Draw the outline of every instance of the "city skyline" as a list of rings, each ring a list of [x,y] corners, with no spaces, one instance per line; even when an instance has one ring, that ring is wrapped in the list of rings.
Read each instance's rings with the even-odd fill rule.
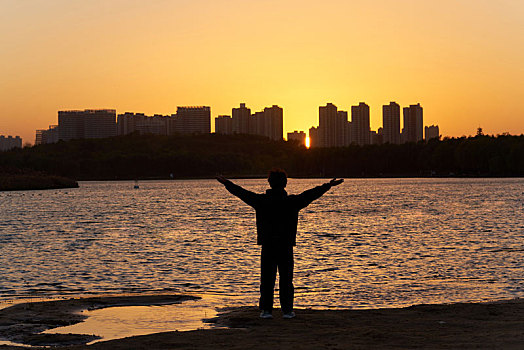
[[[391,104],[395,104],[397,106],[403,106],[403,104],[399,104],[395,101],[391,101],[389,106],[384,104],[380,106],[382,108],[373,108],[365,102],[358,102],[366,104],[369,116],[372,115],[371,110],[376,112],[372,114],[380,113],[378,120],[375,121],[375,123],[371,123],[371,116],[370,119],[369,126],[371,131],[377,130],[384,127],[385,124],[384,113],[388,113],[388,118],[390,118],[389,113],[389,108],[392,108]],[[16,135],[22,137],[24,145],[25,143],[35,144],[35,130],[38,131],[56,128],[56,113],[63,112],[59,110],[60,111],[55,111],[55,119],[50,121],[48,125],[41,128],[35,128],[29,126],[32,130],[31,135],[26,138],[21,134]],[[460,135],[451,135],[447,133],[439,134],[443,137],[454,137],[471,136],[475,134],[477,128],[481,127],[486,134],[490,134],[483,125],[470,125],[468,132]],[[176,116],[176,112],[164,114],[154,113],[149,114],[142,111],[138,112],[133,112],[127,111],[123,113],[126,114],[148,117],[159,117]],[[317,121],[312,124],[302,129],[298,128],[286,128],[286,118],[283,119],[283,135],[286,135],[295,131],[303,131],[307,134],[310,129],[315,123],[318,124],[318,111],[317,114]],[[216,132],[216,118],[225,117],[231,118],[232,114],[231,108],[229,113],[219,114],[211,114],[210,125],[209,127],[212,132]],[[415,106],[407,102],[406,107],[400,107],[400,118],[402,121],[400,124],[402,133],[406,119],[406,108]],[[103,110],[118,110],[115,108],[88,108],[90,107],[84,109],[80,108],[64,109],[64,111]],[[427,122],[428,126],[435,124],[439,126],[442,132],[442,128],[438,119],[432,119],[432,121]],[[267,104],[261,108],[262,111],[254,113],[250,116],[255,117],[260,113],[264,113],[264,109],[268,109]],[[417,140],[425,139],[424,134],[423,125]],[[348,114],[348,111],[338,110],[340,118],[340,112]],[[494,135],[506,133],[509,133],[506,131],[498,133],[490,133]],[[240,108],[245,107],[247,103],[240,103]],[[327,105],[337,105],[331,102],[328,102]],[[350,111],[354,107],[359,107],[357,106],[349,106]],[[5,135],[14,133],[3,132],[4,136]],[[517,135],[524,133],[522,131],[514,134]],[[250,134],[255,132],[246,132]],[[416,104],[420,106],[420,102]],[[318,110],[321,106],[317,106]],[[397,142],[389,142],[393,144]],[[402,140],[397,141],[402,143]],[[179,105],[176,109],[180,108]],[[274,107],[279,105],[273,105]],[[249,107],[248,110],[252,110]]]
[[[178,106],[175,114],[167,115],[156,114],[149,116],[143,113],[125,112],[120,114],[114,109],[93,109],[58,111],[58,125],[49,125],[49,129],[37,129],[35,133],[35,144],[55,143],[61,140],[66,141],[77,138],[102,138],[133,133],[162,135],[215,133],[220,134],[246,134],[264,136],[274,140],[300,140],[307,147],[346,147],[352,144],[363,146],[372,144],[416,142],[441,137],[439,125],[424,125],[423,109],[420,103],[403,108],[403,122],[401,130],[400,105],[393,101],[386,105],[382,105],[383,125],[375,131],[370,128],[370,107],[364,102],[351,106],[351,114],[343,110],[339,110],[337,106],[330,102],[318,108],[318,126],[309,127],[308,136],[303,130],[284,133],[284,109],[277,105],[266,107],[261,111],[252,113],[244,102],[231,109],[231,115],[219,115],[214,118],[215,130],[210,129],[213,123],[210,106]]]
[[[141,111],[147,114],[171,114],[175,103],[193,105],[203,104],[213,106],[214,115],[228,115],[231,106],[241,100],[257,111],[263,109],[269,101],[286,109],[285,132],[305,130],[317,120],[316,108],[328,101],[345,109],[356,101],[365,101],[370,107],[370,125],[375,130],[383,118],[379,106],[392,99],[403,106],[418,101],[426,108],[425,118],[428,124],[439,123],[445,136],[471,135],[479,125],[489,134],[521,134],[524,130],[524,70],[521,65],[524,58],[524,48],[519,43],[524,34],[521,19],[524,15],[524,3],[506,0],[495,2],[466,0],[459,3],[452,1],[351,1],[299,2],[290,0],[253,2],[209,0],[130,3],[122,0],[85,2],[57,0],[41,2],[25,2],[6,0],[2,3],[1,20],[3,53],[0,59],[2,82],[0,86],[0,134],[21,135],[24,140],[32,140],[34,130],[55,123],[56,110],[98,108],[114,108],[120,111]]]

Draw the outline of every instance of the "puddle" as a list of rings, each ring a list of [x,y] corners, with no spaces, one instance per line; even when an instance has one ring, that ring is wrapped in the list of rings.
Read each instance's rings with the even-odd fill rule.
[[[15,346],[22,347],[31,348],[31,346],[25,344],[21,344],[8,341],[4,340],[0,340],[0,346]]]
[[[173,331],[187,331],[211,327],[211,325],[204,323],[203,320],[217,316],[216,307],[219,303],[218,297],[203,296],[201,300],[191,300],[178,304],[155,306],[130,306],[112,307],[96,310],[85,310],[80,312],[88,317],[85,321],[74,325],[50,329],[43,332],[49,334],[93,334],[102,338],[91,342],[87,345],[97,342],[118,339],[126,337]]]

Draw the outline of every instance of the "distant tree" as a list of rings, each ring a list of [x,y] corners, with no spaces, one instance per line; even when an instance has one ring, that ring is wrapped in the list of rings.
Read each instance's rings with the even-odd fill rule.
[[[481,136],[485,135],[483,133],[483,129],[480,127],[477,128],[476,136]]]

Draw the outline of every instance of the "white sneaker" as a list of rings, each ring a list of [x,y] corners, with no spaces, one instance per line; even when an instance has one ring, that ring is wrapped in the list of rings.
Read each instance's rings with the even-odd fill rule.
[[[283,314],[282,318],[283,317],[285,319],[291,319],[296,317],[296,315],[292,310],[291,312]]]
[[[264,310],[260,313],[260,318],[267,319],[272,319],[273,317],[272,313],[270,311]]]

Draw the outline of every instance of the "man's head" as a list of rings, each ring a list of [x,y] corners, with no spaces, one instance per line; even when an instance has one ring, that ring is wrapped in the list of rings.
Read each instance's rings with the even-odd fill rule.
[[[287,183],[287,175],[285,171],[277,168],[278,169],[274,169],[269,172],[268,181],[272,189],[283,189],[286,187]]]

